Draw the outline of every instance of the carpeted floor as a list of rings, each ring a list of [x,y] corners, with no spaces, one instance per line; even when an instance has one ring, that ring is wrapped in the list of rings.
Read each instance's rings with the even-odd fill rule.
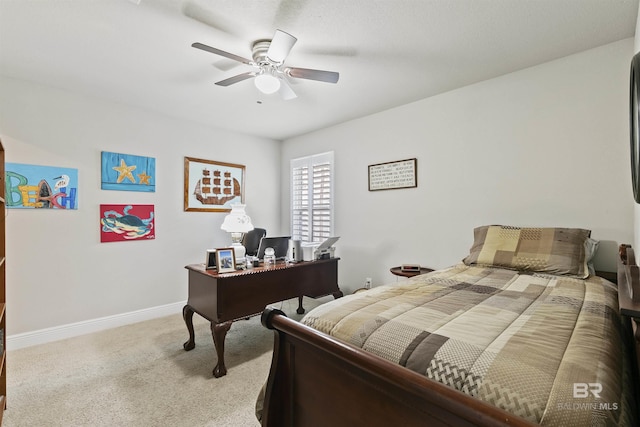
[[[70,426],[209,426],[250,427],[259,425],[254,414],[256,397],[268,374],[273,343],[273,332],[261,326],[259,316],[236,322],[232,325],[225,342],[225,358],[228,374],[217,379],[211,375],[217,359],[208,322],[195,314],[196,348],[186,353],[182,346],[189,336],[181,314],[165,317],[96,333],[7,352],[7,407],[3,421],[4,427]],[[296,313],[297,299],[275,305],[292,318],[301,319]],[[320,301],[304,299],[307,311]]]

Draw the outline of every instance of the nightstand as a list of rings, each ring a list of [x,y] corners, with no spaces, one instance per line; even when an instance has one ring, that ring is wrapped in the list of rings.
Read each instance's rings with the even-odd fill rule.
[[[433,269],[428,268],[424,267],[420,267],[420,271],[402,271],[401,266],[396,266],[398,267],[394,267],[390,268],[390,272],[395,275],[397,276],[406,277],[412,277],[417,275],[424,274],[434,271]]]

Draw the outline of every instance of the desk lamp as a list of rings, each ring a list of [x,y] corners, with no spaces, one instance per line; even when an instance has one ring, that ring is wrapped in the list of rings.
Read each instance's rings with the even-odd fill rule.
[[[245,209],[246,204],[234,203],[231,206],[231,211],[225,218],[221,226],[221,229],[230,233],[232,240],[232,245],[235,255],[236,263],[241,265],[245,263],[246,248],[241,244],[243,233],[253,230],[254,226],[252,225],[251,218],[246,214]]]

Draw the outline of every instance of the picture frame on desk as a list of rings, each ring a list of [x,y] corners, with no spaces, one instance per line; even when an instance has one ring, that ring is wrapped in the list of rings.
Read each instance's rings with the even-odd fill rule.
[[[208,249],[206,252],[205,265],[205,269],[208,270],[215,270],[216,268],[216,249]]]
[[[215,251],[215,257],[218,273],[234,272],[236,269],[235,253],[233,248],[217,248]]]

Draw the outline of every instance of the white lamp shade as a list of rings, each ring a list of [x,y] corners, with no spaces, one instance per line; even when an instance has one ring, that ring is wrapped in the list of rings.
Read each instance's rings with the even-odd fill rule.
[[[225,218],[221,226],[222,230],[232,233],[244,233],[253,230],[254,226],[252,224],[251,219],[246,213],[244,204],[235,203],[231,205],[232,210]]]
[[[271,74],[265,73],[259,75],[254,78],[254,83],[257,88],[264,94],[270,94],[274,93],[279,90],[280,86],[280,82],[277,77],[276,77]]]

